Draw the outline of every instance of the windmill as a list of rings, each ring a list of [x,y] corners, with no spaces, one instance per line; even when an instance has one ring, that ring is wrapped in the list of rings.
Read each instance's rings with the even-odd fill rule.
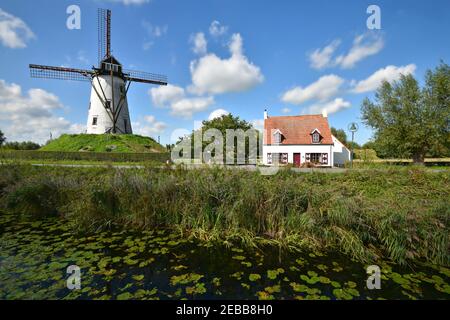
[[[91,70],[78,69],[61,67],[29,64],[31,78],[41,78],[65,80],[87,81],[91,83],[91,91],[87,124],[87,133],[99,134],[108,133],[113,133],[132,134],[132,129],[129,113],[127,99],[127,95],[131,82],[137,82],[154,84],[159,85],[167,85],[167,78],[164,76],[145,72],[123,69],[121,64],[111,53],[111,11],[104,9],[98,9],[98,67],[93,66]]]

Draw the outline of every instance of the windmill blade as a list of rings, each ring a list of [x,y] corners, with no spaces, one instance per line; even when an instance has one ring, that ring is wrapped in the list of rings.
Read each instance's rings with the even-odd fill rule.
[[[29,64],[30,72],[31,77],[36,78],[41,78],[54,79],[65,80],[86,81],[90,81],[91,77],[94,73],[93,71],[87,70],[70,68],[50,66]]]
[[[140,71],[130,70],[123,70],[124,75],[126,80],[130,81],[155,84],[160,85],[167,85],[167,77],[164,75],[162,75],[150,73]]]
[[[109,57],[111,53],[111,11],[106,9],[98,9],[98,17],[97,15],[98,23],[98,56],[99,64],[105,57]]]

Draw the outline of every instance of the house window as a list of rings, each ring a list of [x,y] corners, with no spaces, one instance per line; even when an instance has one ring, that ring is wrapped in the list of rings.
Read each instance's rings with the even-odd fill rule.
[[[268,153],[267,156],[267,163],[270,164],[274,164],[272,163],[279,164],[287,164],[288,162],[288,154],[286,153]]]
[[[92,124],[93,126],[97,125],[97,119],[98,119],[95,115],[92,120]]]
[[[267,153],[267,162],[268,164],[272,164],[272,153]]]
[[[309,162],[317,164],[324,164],[324,165],[328,164],[328,153],[306,153],[305,158],[306,162]]]
[[[106,109],[110,109],[111,107],[111,100],[107,99],[105,102],[105,105]]]
[[[315,143],[319,143],[320,141],[320,137],[319,133],[315,132],[312,135],[312,142]]]
[[[319,153],[311,153],[310,156],[310,162],[315,163],[320,163],[321,161],[321,154]]]
[[[276,132],[274,135],[274,143],[276,144],[280,144],[281,142],[281,134],[280,132]]]

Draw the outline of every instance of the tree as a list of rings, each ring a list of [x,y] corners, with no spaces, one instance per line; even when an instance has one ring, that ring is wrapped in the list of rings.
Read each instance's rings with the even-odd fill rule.
[[[36,150],[40,148],[41,146],[38,144],[34,142],[30,141],[18,142],[14,141],[12,142],[8,142],[4,144],[3,148],[7,149],[18,150]]]
[[[0,130],[0,148],[6,140],[6,137],[5,137],[3,132]]]
[[[203,134],[210,129],[216,129],[222,134],[224,147],[223,152],[224,158],[226,155],[226,149],[225,145],[230,142],[226,142],[227,136],[227,129],[237,130],[241,130],[245,133],[249,134],[245,138],[245,157],[247,160],[250,152],[249,147],[250,135],[259,143],[258,139],[259,131],[253,128],[252,124],[246,121],[241,119],[237,116],[233,116],[232,114],[228,114],[209,120],[204,120],[202,123],[202,128],[192,132],[190,136],[181,139],[176,143],[179,143],[185,139],[189,139],[192,147],[192,154],[193,158],[199,158],[199,154],[194,150],[194,139],[202,139],[199,135]],[[207,146],[211,144],[214,138],[206,139],[203,136],[202,143],[202,153]],[[233,156],[235,160],[237,157],[237,150],[236,146],[237,142],[237,138],[234,138],[233,145],[234,143]],[[253,129],[251,132],[247,130]],[[210,155],[214,156],[214,152]]]
[[[337,129],[333,127],[331,127],[331,131],[332,135],[336,137],[339,141],[345,145],[347,145],[347,136],[344,130],[342,129]]]
[[[423,163],[426,155],[431,153],[443,155],[448,154],[450,147],[450,67],[443,62],[433,71],[427,70],[424,87],[421,89],[416,79],[411,75],[402,75],[399,80],[392,83],[386,81],[377,89],[374,103],[367,98],[363,101],[361,110],[363,122],[374,130],[374,140],[384,155],[412,158],[415,163]]]

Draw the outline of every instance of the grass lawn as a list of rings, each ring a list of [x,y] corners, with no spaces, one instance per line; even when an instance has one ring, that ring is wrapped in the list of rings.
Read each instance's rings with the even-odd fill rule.
[[[149,152],[166,152],[165,148],[159,144],[152,138],[137,135],[127,134],[114,135],[110,134],[105,134],[101,135],[95,134],[63,134],[63,135],[44,146],[39,150],[44,151],[50,151],[71,152],[82,151],[105,152],[134,152],[138,153]]]

